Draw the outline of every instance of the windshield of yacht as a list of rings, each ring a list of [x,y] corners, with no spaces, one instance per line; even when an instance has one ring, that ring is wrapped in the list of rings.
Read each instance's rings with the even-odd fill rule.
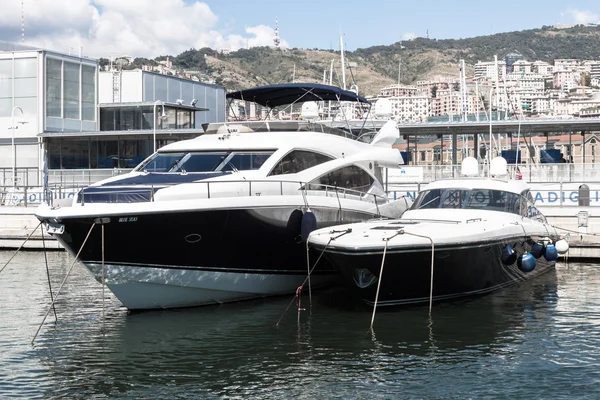
[[[528,202],[526,198],[518,194],[498,190],[484,189],[470,189],[444,188],[442,189],[434,189],[421,192],[411,207],[411,210],[440,208],[443,209],[475,209],[507,212],[526,216],[530,216],[539,214],[535,208]]]
[[[157,172],[200,172],[253,170],[259,169],[266,160],[272,155],[274,151],[258,151],[250,150],[248,151],[218,151],[196,152],[157,153],[136,168],[136,171]]]

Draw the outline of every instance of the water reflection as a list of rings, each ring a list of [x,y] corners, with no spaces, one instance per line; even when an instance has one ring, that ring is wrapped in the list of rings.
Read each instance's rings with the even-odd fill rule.
[[[0,383],[11,395],[80,398],[99,396],[122,398],[407,398],[483,397],[501,393],[507,398],[573,395],[582,399],[590,393],[590,386],[598,382],[600,296],[596,289],[600,281],[600,267],[564,266],[535,280],[484,297],[435,305],[431,317],[426,307],[410,307],[377,312],[373,333],[369,329],[371,310],[352,300],[350,294],[341,288],[314,294],[312,307],[298,316],[293,306],[275,326],[290,301],[289,297],[194,309],[128,314],[113,297],[108,297],[106,319],[102,322],[100,287],[83,268],[76,268],[58,305],[59,320],[45,325],[34,348],[28,345],[49,303],[44,269],[31,258],[7,276],[0,276],[0,291],[11,299],[0,324],[0,349],[4,350],[0,365]],[[60,281],[70,264],[56,255],[51,264],[53,279]],[[28,266],[37,273],[17,273]],[[308,309],[308,297],[302,298],[302,305]]]
[[[315,295],[312,311],[303,312],[298,325],[295,310],[285,316],[278,328],[274,326],[287,304],[287,299],[235,304],[226,306],[128,315],[110,314],[103,331],[97,320],[84,322],[69,330],[58,329],[47,332],[44,339],[48,343],[62,343],[60,347],[43,345],[38,354],[54,376],[52,392],[68,395],[75,393],[106,393],[112,396],[132,395],[131,389],[143,387],[152,388],[158,383],[186,388],[196,395],[240,396],[273,395],[273,390],[294,391],[300,396],[303,386],[320,380],[323,385],[361,382],[365,385],[386,380],[393,375],[428,369],[432,365],[470,363],[486,353],[508,358],[522,340],[530,310],[538,303],[550,308],[556,299],[556,274],[548,274],[538,286],[525,285],[519,290],[508,290],[502,295],[436,306],[430,318],[426,308],[410,308],[377,314],[374,332],[369,331],[370,312],[351,302],[344,290],[333,290]]]

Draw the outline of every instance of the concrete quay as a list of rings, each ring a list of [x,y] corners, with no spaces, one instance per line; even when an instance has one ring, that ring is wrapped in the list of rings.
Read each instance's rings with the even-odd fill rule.
[[[41,227],[38,220],[34,215],[36,207],[24,207],[0,206],[0,250],[11,249],[18,249],[24,242],[23,249],[28,250],[43,250],[44,246],[42,235]],[[46,249],[51,250],[64,250],[57,240],[48,234],[44,233],[44,240]],[[30,234],[32,236],[25,242],[25,241]]]
[[[600,207],[592,206],[585,207],[581,206],[569,206],[565,207],[547,206],[536,207],[546,216],[549,223],[555,227],[561,234],[566,236],[569,243],[569,251],[566,257],[574,259],[585,259],[600,260]]]
[[[570,246],[568,257],[572,259],[585,259],[600,260],[600,207],[593,206],[589,207],[571,206],[562,207],[552,206],[540,206],[540,210],[546,217],[549,223],[554,226],[564,235],[570,235],[568,239]],[[35,232],[22,248],[30,250],[43,250],[41,228],[36,229],[39,223],[34,214],[36,207],[24,207],[0,206],[0,249],[17,249],[34,230]],[[53,236],[45,234],[45,245],[48,250],[64,250]]]

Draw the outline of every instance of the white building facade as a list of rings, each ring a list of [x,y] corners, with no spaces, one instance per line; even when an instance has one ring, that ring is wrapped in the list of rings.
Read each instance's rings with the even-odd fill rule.
[[[97,92],[97,74],[98,68],[96,60],[53,52],[21,45],[0,42],[0,186],[27,185],[30,180],[38,180],[44,165],[46,150],[45,143],[39,135],[45,132],[56,132],[73,133],[98,129]]]

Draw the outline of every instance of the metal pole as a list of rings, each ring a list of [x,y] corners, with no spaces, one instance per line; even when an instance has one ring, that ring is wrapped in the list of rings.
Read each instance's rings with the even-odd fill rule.
[[[17,187],[16,186],[16,156],[15,135],[15,131],[17,128],[15,125],[14,111],[18,109],[21,113],[22,119],[24,119],[24,113],[21,107],[16,106],[11,110],[12,126],[12,138],[11,142],[12,156],[12,170],[13,188]],[[25,121],[21,121],[22,124],[26,123]]]
[[[156,151],[156,126],[157,122],[156,115],[156,107],[158,103],[158,101],[157,100],[154,104],[153,109],[153,155]]]

